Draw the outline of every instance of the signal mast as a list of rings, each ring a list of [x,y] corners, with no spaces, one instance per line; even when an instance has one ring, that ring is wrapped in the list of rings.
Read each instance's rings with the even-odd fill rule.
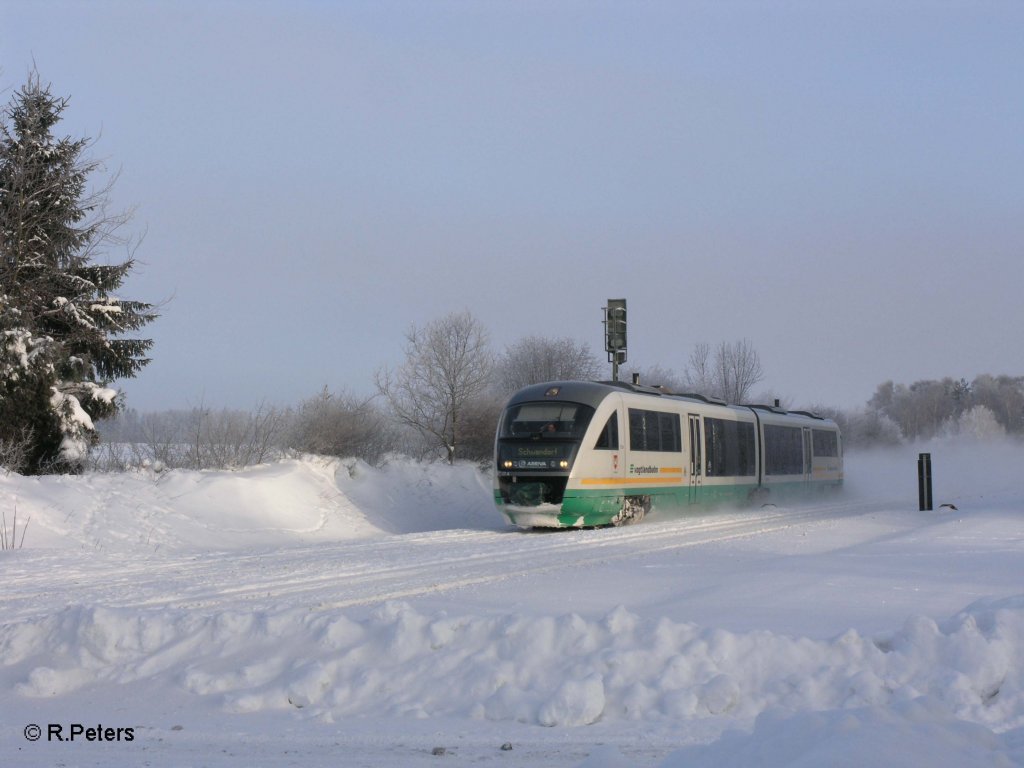
[[[619,365],[627,361],[627,326],[626,299],[608,299],[607,304],[604,308],[605,346],[608,356],[608,360],[612,365],[612,381],[619,381]]]

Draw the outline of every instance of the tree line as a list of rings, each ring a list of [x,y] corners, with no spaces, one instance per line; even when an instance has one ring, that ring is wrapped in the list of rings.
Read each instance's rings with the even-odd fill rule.
[[[569,338],[525,337],[497,352],[492,349],[486,328],[470,313],[459,311],[411,329],[406,335],[405,360],[400,366],[379,368],[376,377],[377,392],[366,397],[324,390],[291,408],[260,407],[252,411],[196,409],[140,415],[132,410],[103,425],[105,443],[94,454],[100,467],[115,467],[152,460],[169,467],[236,467],[302,453],[361,459],[377,465],[396,453],[422,459],[490,461],[500,410],[510,394],[529,384],[561,380],[594,380],[606,378],[606,364],[587,344]],[[956,434],[984,439],[1024,433],[1024,377],[981,375],[972,381],[948,379],[910,384],[882,383],[862,409],[846,410],[819,404],[808,409],[838,421],[848,448],[883,446]],[[665,367],[637,368],[641,381],[678,393],[689,392],[747,403],[751,390],[763,377],[759,355],[749,341],[696,346],[680,372]],[[738,381],[748,384],[738,397],[729,397],[728,387]],[[774,400],[772,393],[762,393],[757,399],[765,403]]]
[[[507,347],[500,355],[493,352],[483,325],[468,312],[450,314],[406,333],[406,361],[396,368],[382,367],[376,374],[377,392],[367,396],[324,389],[293,407],[261,406],[252,411],[203,408],[142,414],[130,409],[100,424],[105,441],[93,450],[94,467],[111,468],[155,461],[159,466],[196,468],[238,467],[296,453],[358,458],[376,465],[395,453],[421,458],[482,460],[491,454],[497,417],[508,394],[534,381],[598,378],[601,368],[589,345],[564,338],[529,337]]]
[[[395,453],[428,459],[487,461],[492,453],[495,429],[504,403],[512,393],[529,384],[562,380],[595,380],[607,377],[606,362],[586,343],[563,337],[527,336],[495,352],[485,326],[467,310],[441,317],[406,332],[404,362],[396,367],[383,366],[375,373],[376,392],[366,397],[325,389],[291,408],[261,406],[252,411],[214,410],[202,406],[191,409],[142,414],[130,409],[100,424],[105,442],[93,450],[93,467],[114,468],[154,461],[158,466],[191,468],[238,467],[298,453],[359,458],[376,465]],[[716,346],[700,345],[693,359],[714,361],[714,366],[687,367],[681,377],[662,369],[648,369],[651,376],[664,376],[660,384],[712,396],[727,396],[725,388],[739,379],[751,386],[762,377],[758,355],[748,341]]]
[[[897,384],[890,380],[881,384],[868,402],[865,413],[870,414],[879,426],[879,432],[891,440],[924,440],[951,434],[964,434],[979,438],[985,438],[1024,434],[1024,377],[983,374],[969,382],[965,379],[922,380],[909,385]]]

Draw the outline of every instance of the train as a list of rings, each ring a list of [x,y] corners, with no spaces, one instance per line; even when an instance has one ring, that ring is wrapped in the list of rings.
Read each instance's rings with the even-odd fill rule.
[[[638,522],[651,511],[775,503],[842,488],[843,478],[843,444],[836,422],[807,411],[790,411],[775,405],[733,405],[704,395],[672,393],[663,388],[622,381],[595,382],[567,381],[536,384],[520,389],[507,402],[496,430],[494,458],[494,501],[509,524],[521,528],[573,528],[623,525]]]

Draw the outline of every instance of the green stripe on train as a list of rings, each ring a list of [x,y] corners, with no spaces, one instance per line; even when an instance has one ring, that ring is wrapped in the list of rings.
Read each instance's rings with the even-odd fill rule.
[[[564,495],[562,508],[568,517],[583,515],[587,517],[596,516],[612,518],[621,510],[625,496],[650,496],[652,509],[685,509],[692,506],[707,507],[725,505],[742,505],[746,503],[756,486],[748,484],[700,486],[692,488],[688,486],[674,486],[630,487],[627,494],[626,489],[607,490],[567,490]]]
[[[752,484],[677,486],[630,487],[627,494],[625,489],[603,489],[595,490],[567,489],[557,519],[559,525],[572,527],[608,525],[621,510],[626,496],[650,496],[652,509],[664,511],[681,511],[691,508],[709,508],[719,506],[744,506],[751,502],[754,492],[759,502],[781,502],[814,496],[841,486],[841,481],[809,482],[796,481],[759,487]],[[509,513],[499,491],[495,491],[495,503]]]

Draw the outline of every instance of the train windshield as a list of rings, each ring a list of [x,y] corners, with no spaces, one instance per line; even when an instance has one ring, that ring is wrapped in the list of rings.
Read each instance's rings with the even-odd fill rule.
[[[594,413],[594,409],[585,405],[567,402],[532,402],[514,405],[508,408],[503,417],[499,436],[505,438],[523,438],[528,437],[536,439],[561,438],[581,439]]]

